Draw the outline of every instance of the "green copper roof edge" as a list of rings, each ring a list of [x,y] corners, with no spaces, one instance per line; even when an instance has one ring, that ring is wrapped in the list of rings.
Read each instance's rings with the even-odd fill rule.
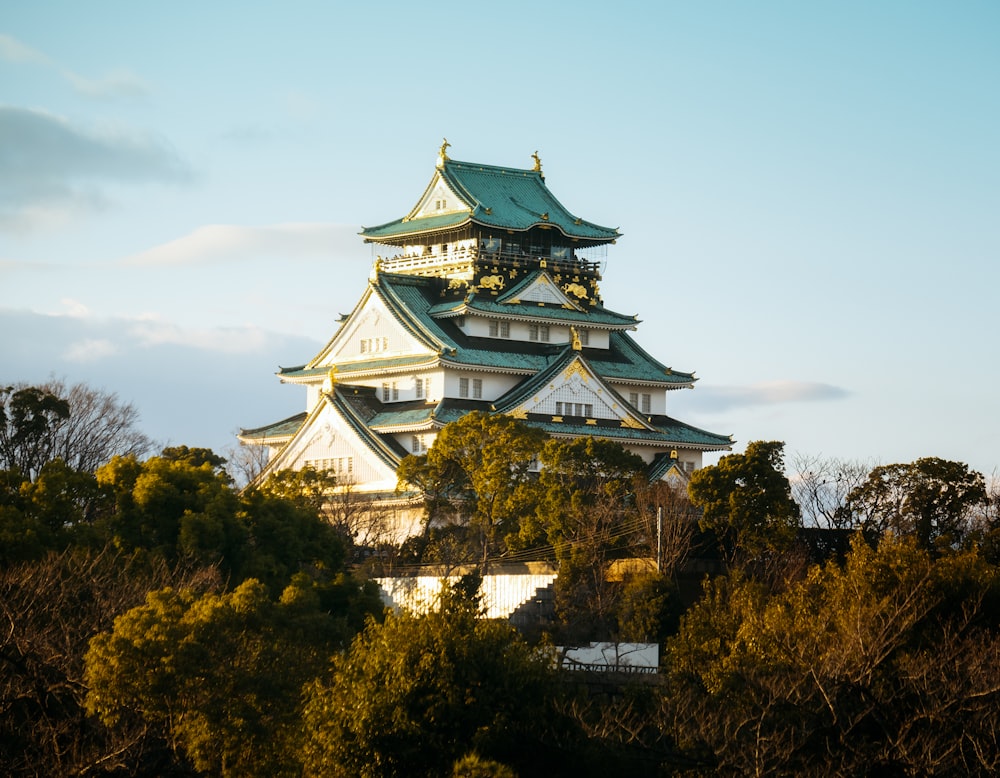
[[[397,274],[378,273],[377,278],[373,285],[380,297],[400,324],[418,336],[428,346],[433,348],[439,353],[446,348],[457,348],[457,344],[450,341],[446,343],[439,337],[428,329],[419,319],[419,314],[410,311],[410,307],[400,299],[395,289],[392,288],[392,280]],[[408,279],[413,277],[401,276]]]
[[[684,371],[676,371],[662,363],[646,351],[632,338],[627,333],[616,331],[611,334],[611,337],[616,337],[621,340],[632,350],[648,362],[661,367],[666,375],[677,375],[684,376],[693,383],[699,379],[695,378],[693,373],[688,373]]]
[[[444,162],[443,171],[444,175],[451,177],[452,170],[468,168],[472,172],[477,172],[488,169],[493,172],[502,175],[517,175],[534,180],[540,189],[544,198],[557,208],[574,224],[579,220],[579,226],[585,224],[599,232],[605,232],[610,240],[614,240],[621,236],[618,230],[597,225],[591,222],[586,222],[569,211],[556,197],[549,188],[540,170],[512,168],[452,160],[448,160]],[[565,232],[559,224],[551,221],[542,220],[531,226],[539,226],[544,225],[555,226],[568,237],[574,237]],[[461,184],[470,200],[474,200],[478,203],[483,204],[471,195],[465,185]],[[483,226],[495,226],[487,223]]]
[[[271,437],[282,437],[293,436],[301,426],[308,416],[308,411],[303,411],[289,417],[269,424],[254,428],[241,428],[237,436],[238,438],[249,437],[257,437],[264,439]],[[268,435],[267,431],[272,429],[296,423],[295,429],[290,432],[285,432]]]
[[[334,392],[324,395],[336,411],[357,434],[364,444],[386,464],[394,470],[398,467],[402,457],[387,444],[377,433],[373,432],[357,414],[353,408],[340,393],[335,385]]]

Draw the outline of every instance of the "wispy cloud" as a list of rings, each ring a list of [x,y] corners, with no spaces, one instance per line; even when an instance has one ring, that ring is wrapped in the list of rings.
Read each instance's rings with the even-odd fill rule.
[[[270,335],[256,327],[240,327],[197,329],[189,329],[170,323],[145,321],[128,327],[128,334],[136,346],[143,348],[171,345],[231,354],[247,354],[262,350],[268,343]]]
[[[222,453],[235,444],[234,432],[241,426],[256,426],[301,410],[301,395],[274,380],[272,373],[277,366],[301,355],[306,358],[319,349],[319,341],[247,329],[222,334],[206,331],[197,333],[179,328],[171,335],[165,323],[156,335],[134,319],[89,317],[85,319],[4,310],[0,307],[0,331],[20,336],[0,338],[0,385],[18,382],[39,383],[53,378],[52,370],[69,384],[81,381],[113,391],[139,408],[144,431],[160,441],[196,446],[208,446]],[[233,341],[243,338],[261,349],[251,353],[237,350]]]
[[[147,83],[137,75],[126,68],[118,68],[98,78],[84,76],[61,65],[50,57],[9,35],[0,33],[0,59],[13,63],[38,65],[56,72],[71,85],[74,90],[87,97],[101,99],[142,96],[150,91]]]
[[[346,249],[355,257],[358,252],[358,226],[324,223],[289,223],[268,226],[252,227],[232,225],[206,225],[185,236],[123,259],[122,263],[128,265],[181,265],[204,264],[234,261],[244,261],[251,256],[269,255],[287,258],[297,258],[317,256],[334,256]]]
[[[27,228],[50,212],[90,210],[107,202],[100,187],[109,183],[181,183],[191,181],[194,174],[167,143],[150,135],[122,128],[86,128],[46,112],[0,105],[0,225]]]
[[[705,411],[722,412],[740,408],[802,402],[823,402],[840,400],[848,397],[850,393],[843,388],[824,383],[786,380],[778,380],[746,386],[714,387],[700,387],[697,392],[699,396],[696,403],[691,403]]]
[[[119,350],[117,346],[108,339],[98,338],[89,338],[71,343],[63,354],[64,358],[70,362],[85,363],[99,361],[117,354]]]
[[[122,68],[118,68],[97,79],[85,77],[69,71],[61,71],[77,92],[86,96],[98,99],[108,99],[122,97],[141,96],[146,94],[150,91],[147,83],[132,71]]]
[[[28,46],[9,35],[0,33],[0,58],[8,62],[35,64],[50,66],[55,64],[52,60],[42,53]]]

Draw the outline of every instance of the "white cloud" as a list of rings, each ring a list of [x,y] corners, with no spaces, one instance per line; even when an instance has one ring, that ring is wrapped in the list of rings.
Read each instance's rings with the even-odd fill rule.
[[[119,350],[114,343],[106,339],[86,339],[71,343],[62,355],[68,361],[81,363],[94,362],[117,354]]]
[[[179,265],[246,260],[248,256],[263,254],[285,258],[309,256],[333,256],[346,249],[356,256],[359,244],[358,227],[350,225],[319,223],[289,223],[259,227],[250,227],[231,225],[206,225],[185,236],[126,258],[122,262],[128,265]]]
[[[718,412],[747,407],[773,405],[797,402],[823,402],[843,399],[850,395],[848,391],[840,387],[818,382],[783,380],[776,380],[747,386],[713,387],[700,388],[697,403],[691,402],[703,410]]]
[[[76,91],[85,96],[100,99],[135,96],[140,96],[148,94],[150,90],[147,83],[129,69],[115,69],[99,79],[91,79],[66,70],[62,71],[63,75],[71,84]]]
[[[247,354],[264,349],[269,342],[270,336],[265,332],[255,327],[228,328],[189,329],[170,323],[156,322],[147,320],[129,327],[128,334],[134,338],[137,346],[144,348],[168,345],[183,346],[188,348],[232,354]]]
[[[16,149],[17,153],[0,154],[0,224],[24,227],[33,220],[69,211],[102,207],[106,200],[99,187],[108,183],[185,183],[193,178],[191,170],[165,142],[148,134],[118,127],[91,128],[78,125],[46,112],[9,106],[0,106],[0,149]]]
[[[21,63],[31,63],[45,65],[52,65],[51,60],[44,54],[26,45],[9,35],[0,33],[0,58],[10,62]]]
[[[148,85],[138,76],[126,68],[116,69],[97,79],[87,77],[61,66],[45,54],[19,41],[10,35],[0,34],[0,59],[21,64],[33,64],[54,70],[72,86],[75,91],[87,97],[101,99],[138,96],[149,93]]]
[[[76,318],[87,318],[91,313],[88,307],[79,301],[68,298],[63,298],[59,301],[65,308],[64,315]]]

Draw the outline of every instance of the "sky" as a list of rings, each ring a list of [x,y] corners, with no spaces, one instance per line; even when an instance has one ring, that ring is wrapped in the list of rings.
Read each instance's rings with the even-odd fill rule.
[[[572,213],[624,233],[608,253],[601,290],[606,307],[641,318],[635,339],[661,362],[699,377],[695,390],[670,393],[667,412],[679,419],[736,438],[735,452],[754,440],[784,440],[787,456],[890,463],[932,456],[961,461],[989,476],[1000,466],[1000,312],[1000,4],[990,1],[833,2],[451,2],[62,2],[35,0],[0,5],[0,382],[83,381],[138,407],[142,429],[164,445],[206,446],[226,455],[240,427],[258,427],[306,409],[304,390],[278,382],[278,367],[304,364],[317,353],[364,290],[375,252],[357,231],[404,216],[424,191],[444,137],[453,159],[528,169],[537,150],[550,188]]]

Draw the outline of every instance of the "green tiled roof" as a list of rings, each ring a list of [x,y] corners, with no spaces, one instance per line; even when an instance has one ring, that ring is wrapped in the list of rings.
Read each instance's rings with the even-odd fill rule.
[[[436,304],[429,311],[431,316],[458,311],[469,311],[490,315],[527,317],[561,322],[569,324],[577,323],[588,326],[601,326],[631,328],[636,326],[638,322],[634,317],[621,314],[599,307],[592,308],[588,311],[580,311],[552,305],[543,306],[503,303],[477,297],[469,301],[459,300]]]
[[[289,437],[295,433],[301,426],[308,414],[304,411],[289,418],[260,427],[240,430],[238,437],[243,438],[260,439]]]
[[[539,388],[544,386],[563,370],[569,363],[573,361],[577,353],[568,344],[545,368],[521,382],[504,395],[496,400],[494,404],[496,411],[503,413],[509,412],[518,406],[526,398],[534,394]]]
[[[368,426],[374,429],[401,426],[417,425],[426,422],[435,416],[435,406],[421,403],[420,407],[394,408],[392,404],[387,404],[372,418],[367,422]]]
[[[389,356],[359,361],[337,363],[337,374],[346,374],[362,372],[374,372],[390,369],[426,365],[430,360],[427,355],[417,355]],[[281,377],[308,378],[306,377],[326,376],[329,372],[329,367],[314,367],[310,368],[303,366],[292,368],[282,368],[278,374]]]
[[[666,417],[654,417],[653,424],[657,427],[657,431],[624,427],[598,426],[565,422],[558,423],[533,419],[529,416],[527,423],[550,434],[592,436],[627,441],[643,441],[665,446],[685,446],[713,450],[728,449],[732,444],[731,438],[702,430]]]
[[[364,229],[361,233],[368,241],[393,240],[410,235],[434,232],[463,225],[471,222],[486,227],[524,231],[536,226],[554,227],[567,236],[594,244],[607,243],[620,237],[618,230],[597,225],[575,217],[555,197],[548,188],[540,171],[492,166],[446,159],[436,172],[430,187],[439,175],[461,199],[467,210],[419,218],[406,217],[378,226]]]
[[[665,474],[673,467],[677,464],[677,460],[671,458],[670,454],[664,453],[656,456],[651,464],[647,469],[647,478],[651,483],[662,479]]]
[[[365,445],[386,464],[394,469],[398,467],[400,460],[408,453],[389,435],[380,435],[368,427],[365,421],[358,413],[342,390],[338,386],[333,393],[326,396],[342,418],[353,428]]]

